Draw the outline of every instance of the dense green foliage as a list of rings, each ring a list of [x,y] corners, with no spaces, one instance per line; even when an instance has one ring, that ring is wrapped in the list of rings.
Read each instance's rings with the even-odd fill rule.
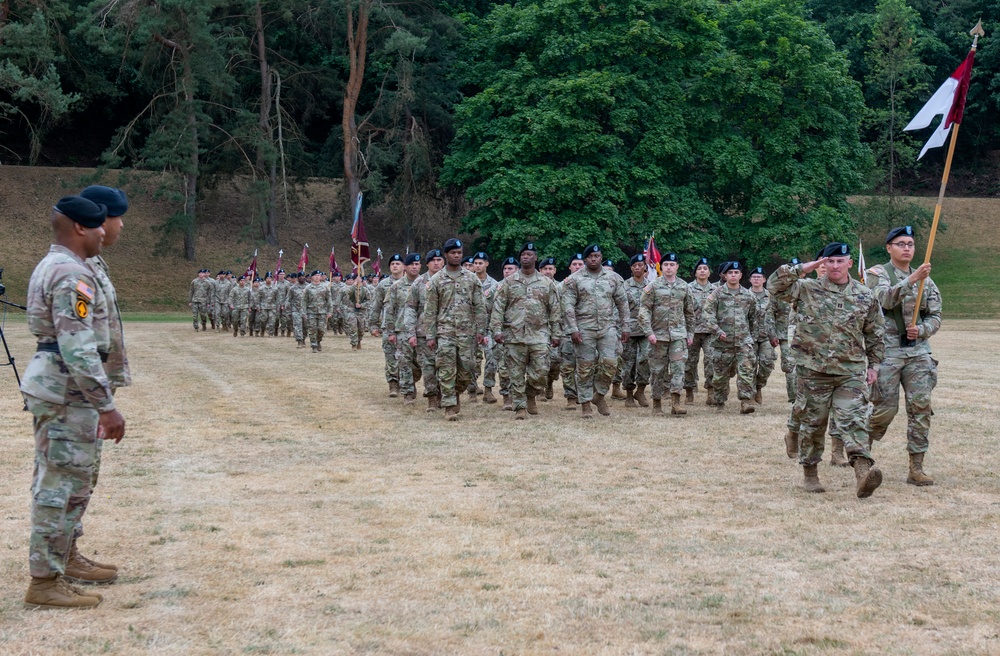
[[[960,61],[969,44],[968,29],[981,15],[989,33],[1000,17],[1000,0],[734,0],[624,0],[612,4],[587,0],[446,0],[400,3],[351,0],[0,0],[0,157],[4,163],[107,166],[168,172],[161,192],[178,210],[162,227],[163,245],[193,255],[197,202],[205,189],[238,175],[249,180],[247,238],[277,243],[276,221],[298,177],[343,175],[349,18],[367,11],[366,66],[354,116],[362,189],[383,244],[424,248],[459,217],[480,244],[500,254],[530,235],[561,257],[596,239],[616,258],[636,251],[652,232],[662,248],[759,261],[804,253],[826,238],[846,236],[859,221],[868,225],[912,216],[912,210],[891,203],[850,214],[844,198],[854,192],[911,189],[940,168],[942,154],[932,153],[916,166],[913,153],[927,134],[903,135],[900,128]],[[960,162],[991,170],[1000,139],[1000,57],[989,36],[981,42],[960,144]],[[347,216],[347,206],[330,208],[331,220]]]

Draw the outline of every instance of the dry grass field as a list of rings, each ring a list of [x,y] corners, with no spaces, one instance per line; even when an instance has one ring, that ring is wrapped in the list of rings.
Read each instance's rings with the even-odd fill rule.
[[[295,349],[292,339],[236,339],[174,323],[131,323],[127,329],[135,382],[118,396],[129,426],[123,443],[106,447],[101,482],[87,516],[84,552],[121,564],[122,576],[93,612],[27,611],[21,603],[27,581],[28,492],[33,454],[30,427],[9,369],[0,368],[0,498],[0,654],[995,654],[1000,653],[1000,481],[997,450],[1000,350],[1000,322],[949,322],[933,344],[941,366],[928,471],[939,484],[922,490],[905,484],[904,424],[898,419],[876,454],[887,480],[870,500],[857,500],[851,470],[821,467],[828,494],[810,496],[799,487],[801,470],[785,457],[781,438],[788,409],[779,370],[757,415],[709,412],[700,393],[688,417],[657,419],[614,403],[612,417],[585,422],[556,403],[543,404],[539,417],[516,423],[496,406],[466,405],[458,424],[386,397],[378,340],[368,339],[362,352],[351,352],[344,337],[330,339],[321,355]],[[34,346],[22,323],[7,321],[8,338],[23,370]]]

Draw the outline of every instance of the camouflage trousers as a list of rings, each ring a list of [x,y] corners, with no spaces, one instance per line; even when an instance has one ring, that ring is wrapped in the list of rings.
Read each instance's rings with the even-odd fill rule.
[[[561,368],[561,346],[553,346],[549,345],[549,369],[547,379],[547,383],[554,383],[559,379]]]
[[[754,381],[755,389],[760,389],[766,386],[768,380],[774,368],[775,352],[768,339],[767,340],[755,341],[753,345],[756,365],[755,370]]]
[[[484,345],[477,346],[476,365],[476,378],[482,370],[483,378],[483,387],[493,388],[496,384],[497,364],[494,352],[496,346],[491,339]]]
[[[441,406],[446,408],[457,405],[458,401],[457,391],[463,393],[474,378],[476,336],[442,336],[437,339],[437,347],[435,355],[438,381],[441,397]]]
[[[684,390],[695,390],[698,386],[698,374],[699,352],[704,353],[703,370],[706,389],[710,388],[714,377],[713,356],[713,344],[715,337],[709,333],[694,333],[692,345],[688,349],[688,355],[685,367]]]
[[[257,330],[262,333],[266,331],[269,336],[274,336],[276,333],[277,311],[272,308],[260,308],[257,313]]]
[[[755,367],[753,346],[749,340],[744,340],[737,344],[730,342],[725,342],[715,339],[712,348],[714,373],[712,381],[714,403],[719,404],[724,403],[728,400],[729,392],[729,380],[735,375],[737,379],[737,395],[740,400],[751,400],[754,395],[754,381]]]
[[[639,385],[648,385],[650,381],[650,354],[652,347],[646,337],[632,337],[624,344],[620,367],[623,385],[625,390],[634,390]]]
[[[528,344],[520,343],[505,344],[506,365],[510,376],[510,390],[514,411],[527,408],[527,396],[537,396],[543,394],[546,387],[549,368],[549,347],[547,343]]]
[[[795,367],[792,359],[793,357],[791,351],[789,340],[779,340],[780,358],[780,362],[781,370],[785,373],[787,398],[789,402],[794,402],[796,386],[795,379]]]
[[[399,383],[399,364],[397,356],[397,349],[396,345],[389,342],[388,338],[390,333],[386,331],[384,331],[381,338],[385,364],[385,377],[387,383]]]
[[[684,388],[685,365],[688,355],[688,350],[686,339],[662,340],[653,345],[649,359],[650,379],[652,386],[652,399],[662,399],[666,390],[671,394],[680,394]]]
[[[278,310],[278,328],[279,332],[284,332],[291,333],[294,329],[292,311],[286,308],[282,310]]]
[[[257,317],[259,310],[255,308],[251,307],[248,311],[247,318],[247,328],[252,337],[257,328]]]
[[[349,337],[352,346],[356,346],[360,345],[363,338],[363,334],[365,330],[365,318],[362,311],[352,311],[347,313],[345,323],[346,327],[346,331]]]
[[[234,338],[238,331],[241,335],[245,336],[247,332],[247,325],[249,310],[245,308],[235,308],[237,309],[232,309],[230,313]]]
[[[221,303],[218,302],[214,304],[213,311],[213,319],[216,327],[226,328],[228,325],[228,319],[225,315],[227,308]]]
[[[612,381],[615,384],[622,384],[623,380],[623,363],[624,345],[621,340],[621,335],[620,332],[617,336],[616,348],[617,352],[617,360],[615,366],[615,372]]]
[[[439,396],[441,393],[437,371],[436,352],[428,347],[424,336],[417,336],[416,358],[419,363],[424,385],[424,397]]]
[[[506,352],[506,345],[493,343],[491,351],[494,358],[496,369],[496,376],[499,381],[499,390],[501,394],[505,396],[510,394],[510,379],[507,367]]]
[[[400,390],[404,394],[416,394],[415,384],[420,381],[422,373],[417,347],[412,347],[401,333],[396,333],[397,339],[397,348],[396,352]]]
[[[327,318],[325,313],[307,313],[306,317],[306,321],[310,346],[314,348],[320,346],[325,333]]]
[[[616,330],[608,330],[605,334],[601,335],[593,331],[585,331],[581,332],[583,343],[573,345],[576,356],[576,372],[577,398],[579,403],[591,402],[595,394],[606,395],[615,375],[618,359],[618,339]]]
[[[214,324],[215,319],[213,309],[208,302],[198,302],[196,301],[191,304],[193,319],[193,325],[196,330],[200,320],[202,328],[205,328],[206,324],[211,320]]]
[[[867,386],[864,374],[837,375],[827,374],[804,368],[797,368],[797,392],[794,410],[800,420],[799,435],[800,442],[799,461],[803,466],[821,463],[824,450],[824,436],[831,413],[833,417],[832,437],[836,436],[844,442],[846,452],[850,462],[860,456],[872,461],[867,445]]]
[[[576,367],[576,352],[571,337],[567,335],[562,338],[560,345],[560,371],[563,382],[563,393],[565,398],[577,400]]]
[[[294,333],[294,337],[298,343],[304,341],[304,314],[298,311],[293,311],[291,314],[291,328]]]
[[[32,484],[31,530],[29,552],[29,567],[31,576],[46,579],[63,572],[73,537],[79,526],[90,496],[96,474],[95,469],[98,456],[97,433],[99,415],[96,409],[52,404],[25,395],[25,400],[32,415],[35,437],[35,460]]]
[[[931,394],[937,383],[937,362],[928,354],[909,357],[887,357],[877,366],[878,380],[873,391],[874,410],[870,419],[870,435],[873,440],[881,440],[898,411],[900,386],[904,389],[907,418],[907,451],[912,454],[928,452],[930,419],[933,414],[931,406]]]

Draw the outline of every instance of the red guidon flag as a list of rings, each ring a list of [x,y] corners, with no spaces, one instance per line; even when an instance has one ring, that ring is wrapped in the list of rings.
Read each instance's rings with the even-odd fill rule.
[[[340,275],[340,270],[337,264],[335,254],[335,247],[332,246],[330,255],[329,262],[331,277],[335,274]]]
[[[306,269],[309,263],[308,252],[308,244],[306,243],[303,248],[298,264],[298,272],[303,273]]]
[[[928,127],[937,115],[945,116],[921,151],[918,160],[930,149],[942,146],[947,139],[953,123],[961,124],[976,50],[972,49],[962,63],[939,88],[930,99],[904,128],[904,131],[918,130]]]
[[[661,275],[661,265],[662,257],[655,244],[654,236],[652,234],[644,249],[644,253],[647,265],[647,273],[646,277],[647,281],[651,282]]]
[[[354,221],[351,233],[352,246],[351,253],[351,260],[356,271],[362,270],[363,264],[370,261],[370,250],[365,229],[363,224],[362,211],[361,212],[363,195],[359,191],[354,213]]]
[[[253,259],[245,274],[248,280],[252,283],[256,277],[257,271],[257,251],[255,248]]]

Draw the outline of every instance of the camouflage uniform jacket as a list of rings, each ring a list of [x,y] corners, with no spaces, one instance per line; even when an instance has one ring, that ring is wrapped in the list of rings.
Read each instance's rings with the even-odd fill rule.
[[[758,342],[768,341],[779,338],[775,327],[773,311],[772,307],[774,300],[771,294],[765,288],[759,293],[750,290],[750,293],[754,296],[757,308],[756,329],[754,336],[754,340]]]
[[[801,265],[783,265],[770,276],[768,285],[775,297],[793,303],[796,308],[796,328],[791,344],[797,366],[832,375],[857,375],[881,362],[884,355],[884,329],[881,309],[875,296],[867,287],[853,279],[843,285],[834,284],[825,277],[818,279],[801,279]]]
[[[692,338],[695,318],[696,305],[688,284],[679,279],[669,282],[661,276],[645,287],[640,299],[640,307],[638,323],[640,334],[647,336],[654,334],[658,341],[667,341]]]
[[[719,286],[713,283],[707,283],[703,286],[695,280],[687,284],[695,306],[695,314],[692,333],[711,333],[713,332],[707,319],[704,312],[704,301],[712,291]]]
[[[216,302],[221,304],[224,306],[228,306],[229,302],[229,296],[234,285],[232,281],[228,280],[222,280],[217,283],[217,291]]]
[[[287,280],[275,282],[276,293],[275,294],[275,307],[278,309],[285,307],[287,302],[287,296],[290,285]]]
[[[751,343],[757,331],[757,311],[756,300],[750,291],[739,285],[734,291],[724,284],[713,289],[705,299],[702,307],[704,319],[708,328],[708,332],[715,335],[723,345],[732,345],[741,342]],[[725,333],[727,338],[721,339],[721,333]]]
[[[487,275],[485,280],[481,280],[482,289],[486,306],[487,316],[487,325],[490,322],[495,301],[497,289],[499,288],[500,282],[488,275]]]
[[[250,308],[254,310],[258,310],[261,308],[260,301],[261,295],[261,291],[262,287],[259,286],[255,288],[251,288],[250,297]]]
[[[98,256],[85,261],[93,272],[97,285],[98,291],[104,295],[103,307],[106,307],[109,336],[110,341],[105,366],[105,371],[113,388],[125,387],[131,384],[131,378],[127,355],[125,348],[123,326],[115,288],[110,278],[108,266],[102,257]],[[94,310],[99,308],[95,303]],[[95,321],[100,318],[95,315]]]
[[[94,307],[104,302],[104,295],[100,293],[92,269],[74,253],[65,247],[52,245],[48,253],[37,265],[30,279],[27,296],[28,330],[38,338],[38,343],[56,347],[58,351],[37,351],[27,366],[20,388],[23,394],[54,404],[96,408],[100,412],[115,410],[112,387],[102,363],[101,353],[107,353],[111,345],[108,322],[94,316],[107,316],[107,307]]]
[[[398,280],[393,282],[386,294],[385,305],[385,325],[388,332],[402,334],[406,332],[405,317],[406,304],[413,284],[419,277],[418,275],[412,282],[405,274]]]
[[[624,287],[624,282],[620,276],[602,269],[596,274],[591,273],[584,267],[564,280],[561,297],[565,327],[569,334],[581,331],[595,332],[601,337],[611,330],[623,331],[622,317],[630,317],[628,302]],[[616,319],[615,310],[619,313]]]
[[[336,313],[343,314],[343,307],[344,301],[343,297],[346,292],[347,287],[343,282],[329,281],[323,284],[328,293],[330,310],[331,314]]]
[[[388,326],[387,317],[385,311],[386,301],[389,290],[399,279],[390,277],[381,280],[373,289],[373,298],[368,318],[370,327],[377,327],[383,330],[387,330]]]
[[[893,318],[893,310],[901,304],[904,327],[908,327],[912,319],[919,282],[911,285],[906,280],[913,271],[905,271],[887,263],[883,265],[877,265],[867,270],[866,283],[875,295],[884,312],[885,343],[886,357],[909,357],[931,353],[929,338],[938,332],[941,325],[942,300],[939,289],[930,277],[926,279],[921,301],[920,313],[917,321],[918,335],[914,345],[909,347],[901,347],[898,328]],[[893,286],[887,272],[890,267],[894,270],[897,284]]]
[[[504,343],[531,344],[548,344],[553,337],[559,337],[561,325],[561,308],[554,281],[536,271],[531,277],[525,275],[519,270],[499,284],[496,293],[489,326],[489,335],[503,334]]]
[[[277,305],[278,287],[272,283],[271,285],[264,283],[259,289],[259,309],[266,310],[272,310],[276,309]]]
[[[331,314],[332,309],[331,302],[330,291],[327,286],[322,283],[310,283],[305,286],[302,298],[302,311],[309,314],[319,314],[326,315]]]
[[[363,314],[368,314],[368,304],[371,298],[371,292],[368,286],[363,284],[359,286],[355,285],[345,285],[342,297],[342,306],[346,312],[355,312]],[[362,306],[360,308],[354,307],[357,304]]]
[[[792,304],[777,298],[771,293],[770,309],[775,330],[778,340],[788,340],[788,326],[793,322],[791,318]]]
[[[189,298],[189,303],[208,303],[214,301],[214,287],[213,282],[209,279],[195,278],[191,283],[190,287]]]
[[[427,287],[426,296],[426,305],[423,316],[424,332],[428,340],[444,337],[480,336],[485,334],[487,327],[486,317],[487,313],[481,283],[475,274],[459,267],[458,271],[449,271],[446,267],[432,277]]]
[[[426,299],[427,289],[430,283],[430,272],[425,272],[416,278],[411,285],[404,312],[404,335],[407,339],[414,336],[425,337],[424,328],[422,320],[426,305]]]
[[[630,315],[629,320],[626,324],[628,330],[633,337],[639,336],[640,332],[639,323],[639,318],[640,306],[642,295],[648,284],[645,280],[638,282],[631,276],[624,283],[626,293],[630,310]]]
[[[251,302],[252,289],[248,286],[239,286],[238,284],[232,288],[229,294],[229,305],[232,309],[241,310],[249,310]]]
[[[284,302],[284,306],[289,312],[298,313],[302,312],[302,303],[305,290],[307,284],[300,284],[296,283],[288,285],[285,295]]]

